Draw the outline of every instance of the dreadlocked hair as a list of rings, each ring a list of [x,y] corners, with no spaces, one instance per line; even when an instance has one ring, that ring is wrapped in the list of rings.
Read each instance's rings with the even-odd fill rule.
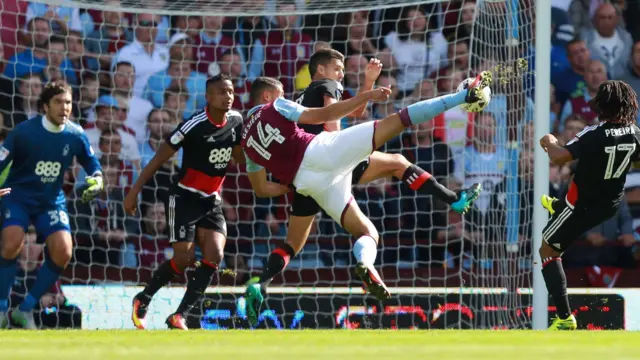
[[[605,82],[599,86],[598,91],[595,97],[589,101],[590,107],[597,115],[600,120],[625,126],[631,125],[636,122],[638,114],[638,105],[636,93],[628,84],[622,81],[613,80]]]

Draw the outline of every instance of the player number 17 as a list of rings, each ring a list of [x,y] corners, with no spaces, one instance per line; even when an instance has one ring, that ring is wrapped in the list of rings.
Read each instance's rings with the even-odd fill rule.
[[[630,161],[630,159],[635,150],[636,146],[635,144],[619,144],[616,146],[611,146],[605,147],[605,151],[608,155],[608,159],[604,177],[605,180],[613,178],[619,178],[624,172]],[[613,173],[613,169],[617,150],[618,152],[626,151],[626,155],[621,163],[615,173]]]

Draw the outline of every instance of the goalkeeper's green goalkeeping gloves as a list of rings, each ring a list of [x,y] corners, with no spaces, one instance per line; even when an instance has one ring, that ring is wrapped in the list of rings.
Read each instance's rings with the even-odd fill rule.
[[[96,197],[103,189],[104,185],[102,176],[98,175],[99,176],[90,176],[85,178],[87,185],[88,183],[88,188],[83,191],[82,196],[82,201],[86,203],[90,201]]]

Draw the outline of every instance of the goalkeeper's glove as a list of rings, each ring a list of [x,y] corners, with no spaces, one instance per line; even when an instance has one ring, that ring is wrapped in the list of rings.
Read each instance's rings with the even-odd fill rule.
[[[103,189],[104,185],[102,176],[90,176],[85,178],[87,185],[88,183],[88,188],[83,191],[82,196],[82,201],[86,203],[90,201],[96,197]]]

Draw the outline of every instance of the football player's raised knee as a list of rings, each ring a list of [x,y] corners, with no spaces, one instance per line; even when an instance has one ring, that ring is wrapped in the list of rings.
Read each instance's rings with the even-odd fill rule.
[[[541,259],[545,259],[551,257],[557,257],[561,256],[561,253],[554,249],[547,243],[544,240],[539,250],[539,254]]]
[[[62,232],[57,232],[49,236],[47,240],[47,248],[51,259],[58,267],[65,268],[69,262],[72,256],[72,249],[73,245],[71,237],[68,232],[60,231]]]
[[[401,179],[404,173],[408,167],[412,165],[403,155],[399,154],[390,154],[393,166],[392,172],[393,171],[395,177]]]
[[[2,238],[0,241],[0,256],[5,259],[15,259],[19,254],[22,248],[24,243],[25,235],[24,231],[21,227],[17,226],[9,226],[2,231]]]
[[[183,243],[175,243],[173,247],[174,251],[174,255],[172,259],[174,264],[178,267],[177,271],[178,270],[182,271],[193,264],[195,260],[195,256],[193,247],[193,243],[181,242]]]

